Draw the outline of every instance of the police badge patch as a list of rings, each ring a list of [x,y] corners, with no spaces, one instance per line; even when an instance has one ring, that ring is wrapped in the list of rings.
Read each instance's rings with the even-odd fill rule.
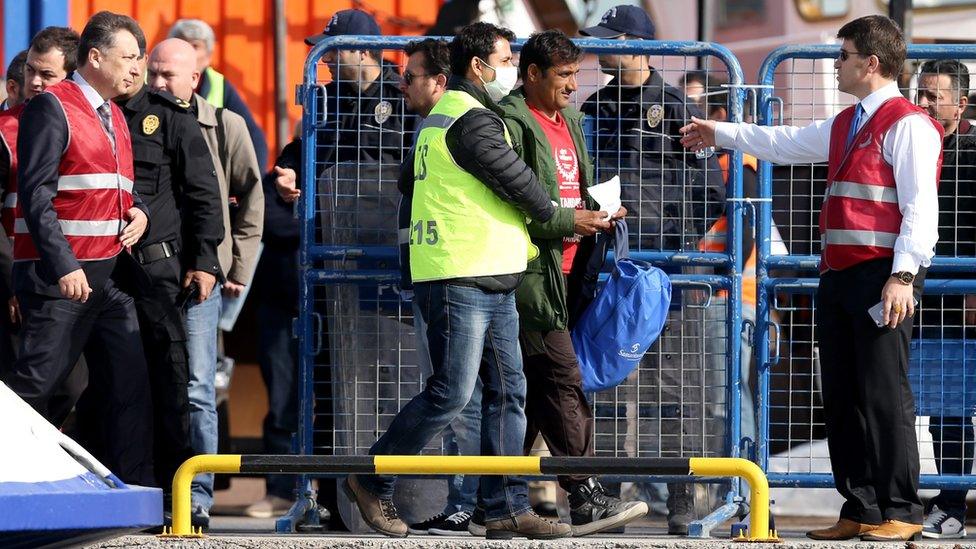
[[[647,110],[646,119],[648,124],[651,129],[656,128],[660,124],[663,119],[664,115],[664,110],[662,105],[653,105]]]
[[[392,114],[393,110],[392,104],[387,101],[380,101],[374,109],[374,119],[377,124],[383,124],[389,119]]]
[[[158,128],[160,124],[159,118],[155,115],[148,115],[143,119],[142,124],[142,130],[145,135],[152,135]]]

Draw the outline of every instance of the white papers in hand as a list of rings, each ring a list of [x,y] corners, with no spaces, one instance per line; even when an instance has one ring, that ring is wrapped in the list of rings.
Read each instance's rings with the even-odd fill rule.
[[[616,175],[608,181],[595,185],[591,186],[586,190],[592,198],[598,203],[600,210],[607,213],[607,220],[621,208],[621,190],[619,176]]]

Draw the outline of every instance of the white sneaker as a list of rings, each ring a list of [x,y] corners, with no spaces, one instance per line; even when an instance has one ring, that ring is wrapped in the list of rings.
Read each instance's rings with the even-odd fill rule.
[[[958,539],[966,537],[966,531],[964,522],[964,518],[953,516],[940,509],[937,505],[934,505],[925,519],[923,523],[922,537],[933,539]]]
[[[290,500],[271,495],[267,495],[262,499],[252,504],[245,509],[244,514],[253,518],[272,518],[283,514],[289,510],[294,503]]]

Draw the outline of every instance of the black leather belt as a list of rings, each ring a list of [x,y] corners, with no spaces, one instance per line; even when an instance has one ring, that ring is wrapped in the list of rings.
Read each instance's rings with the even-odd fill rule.
[[[133,251],[133,255],[140,264],[147,264],[176,255],[179,251],[174,241],[169,241],[165,242],[160,242],[146,245]]]

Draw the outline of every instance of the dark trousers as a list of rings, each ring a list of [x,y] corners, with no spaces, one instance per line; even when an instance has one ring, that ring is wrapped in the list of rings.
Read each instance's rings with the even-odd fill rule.
[[[527,383],[526,414],[527,422],[524,452],[527,456],[540,432],[553,456],[566,456],[577,457],[594,455],[593,442],[593,414],[582,390],[580,369],[568,330],[546,332],[521,332],[520,337],[524,356],[524,370]],[[561,476],[557,479],[564,490],[571,491],[575,484],[586,480],[588,475],[576,476]]]
[[[297,316],[298,294],[298,269],[297,250],[282,249],[266,244],[254,278],[254,292],[258,299],[258,315],[260,319],[258,360],[264,382],[267,388],[269,407],[263,423],[263,438],[265,452],[269,454],[292,454],[292,438],[298,428],[298,399],[299,395],[297,341],[292,332],[292,319]],[[268,475],[266,485],[267,494],[287,499],[294,499],[296,480],[295,475]]]
[[[189,369],[183,313],[175,306],[182,284],[183,271],[178,255],[141,265],[126,253],[119,258],[114,276],[122,288],[134,296],[143,345],[146,353],[153,409],[153,454],[157,485],[169,493],[177,468],[194,454],[189,442]]]
[[[939,475],[969,475],[972,471],[974,459],[974,429],[970,417],[948,417],[930,416],[929,431],[932,435],[935,461]],[[944,489],[930,502],[952,515],[965,515],[967,490],[958,490]]]
[[[0,293],[0,329],[0,375],[12,368],[16,357],[17,348],[19,344],[18,339],[18,327],[11,322],[7,313],[7,299]]]
[[[882,288],[889,279],[892,263],[891,258],[865,262],[841,271],[830,271],[822,275],[816,300],[816,327],[821,359],[822,394],[828,443],[836,488],[846,500],[839,517],[863,523],[877,524],[885,520],[896,520],[916,524],[922,523],[922,508],[918,493],[919,459],[916,435],[914,398],[908,380],[908,355],[913,319],[909,317],[894,330],[876,326],[866,311],[881,300]],[[924,274],[924,268],[916,279],[916,297],[920,295]]]
[[[152,431],[149,388],[145,358],[132,298],[108,281],[96,287],[86,303],[25,292],[18,294],[24,321],[21,331],[21,345],[18,361],[5,380],[8,386],[36,410],[50,420],[49,401],[84,352],[87,358],[90,374],[89,385],[99,385],[102,396],[98,419],[103,436],[89,451],[127,484],[152,485],[154,481],[152,459]]]

